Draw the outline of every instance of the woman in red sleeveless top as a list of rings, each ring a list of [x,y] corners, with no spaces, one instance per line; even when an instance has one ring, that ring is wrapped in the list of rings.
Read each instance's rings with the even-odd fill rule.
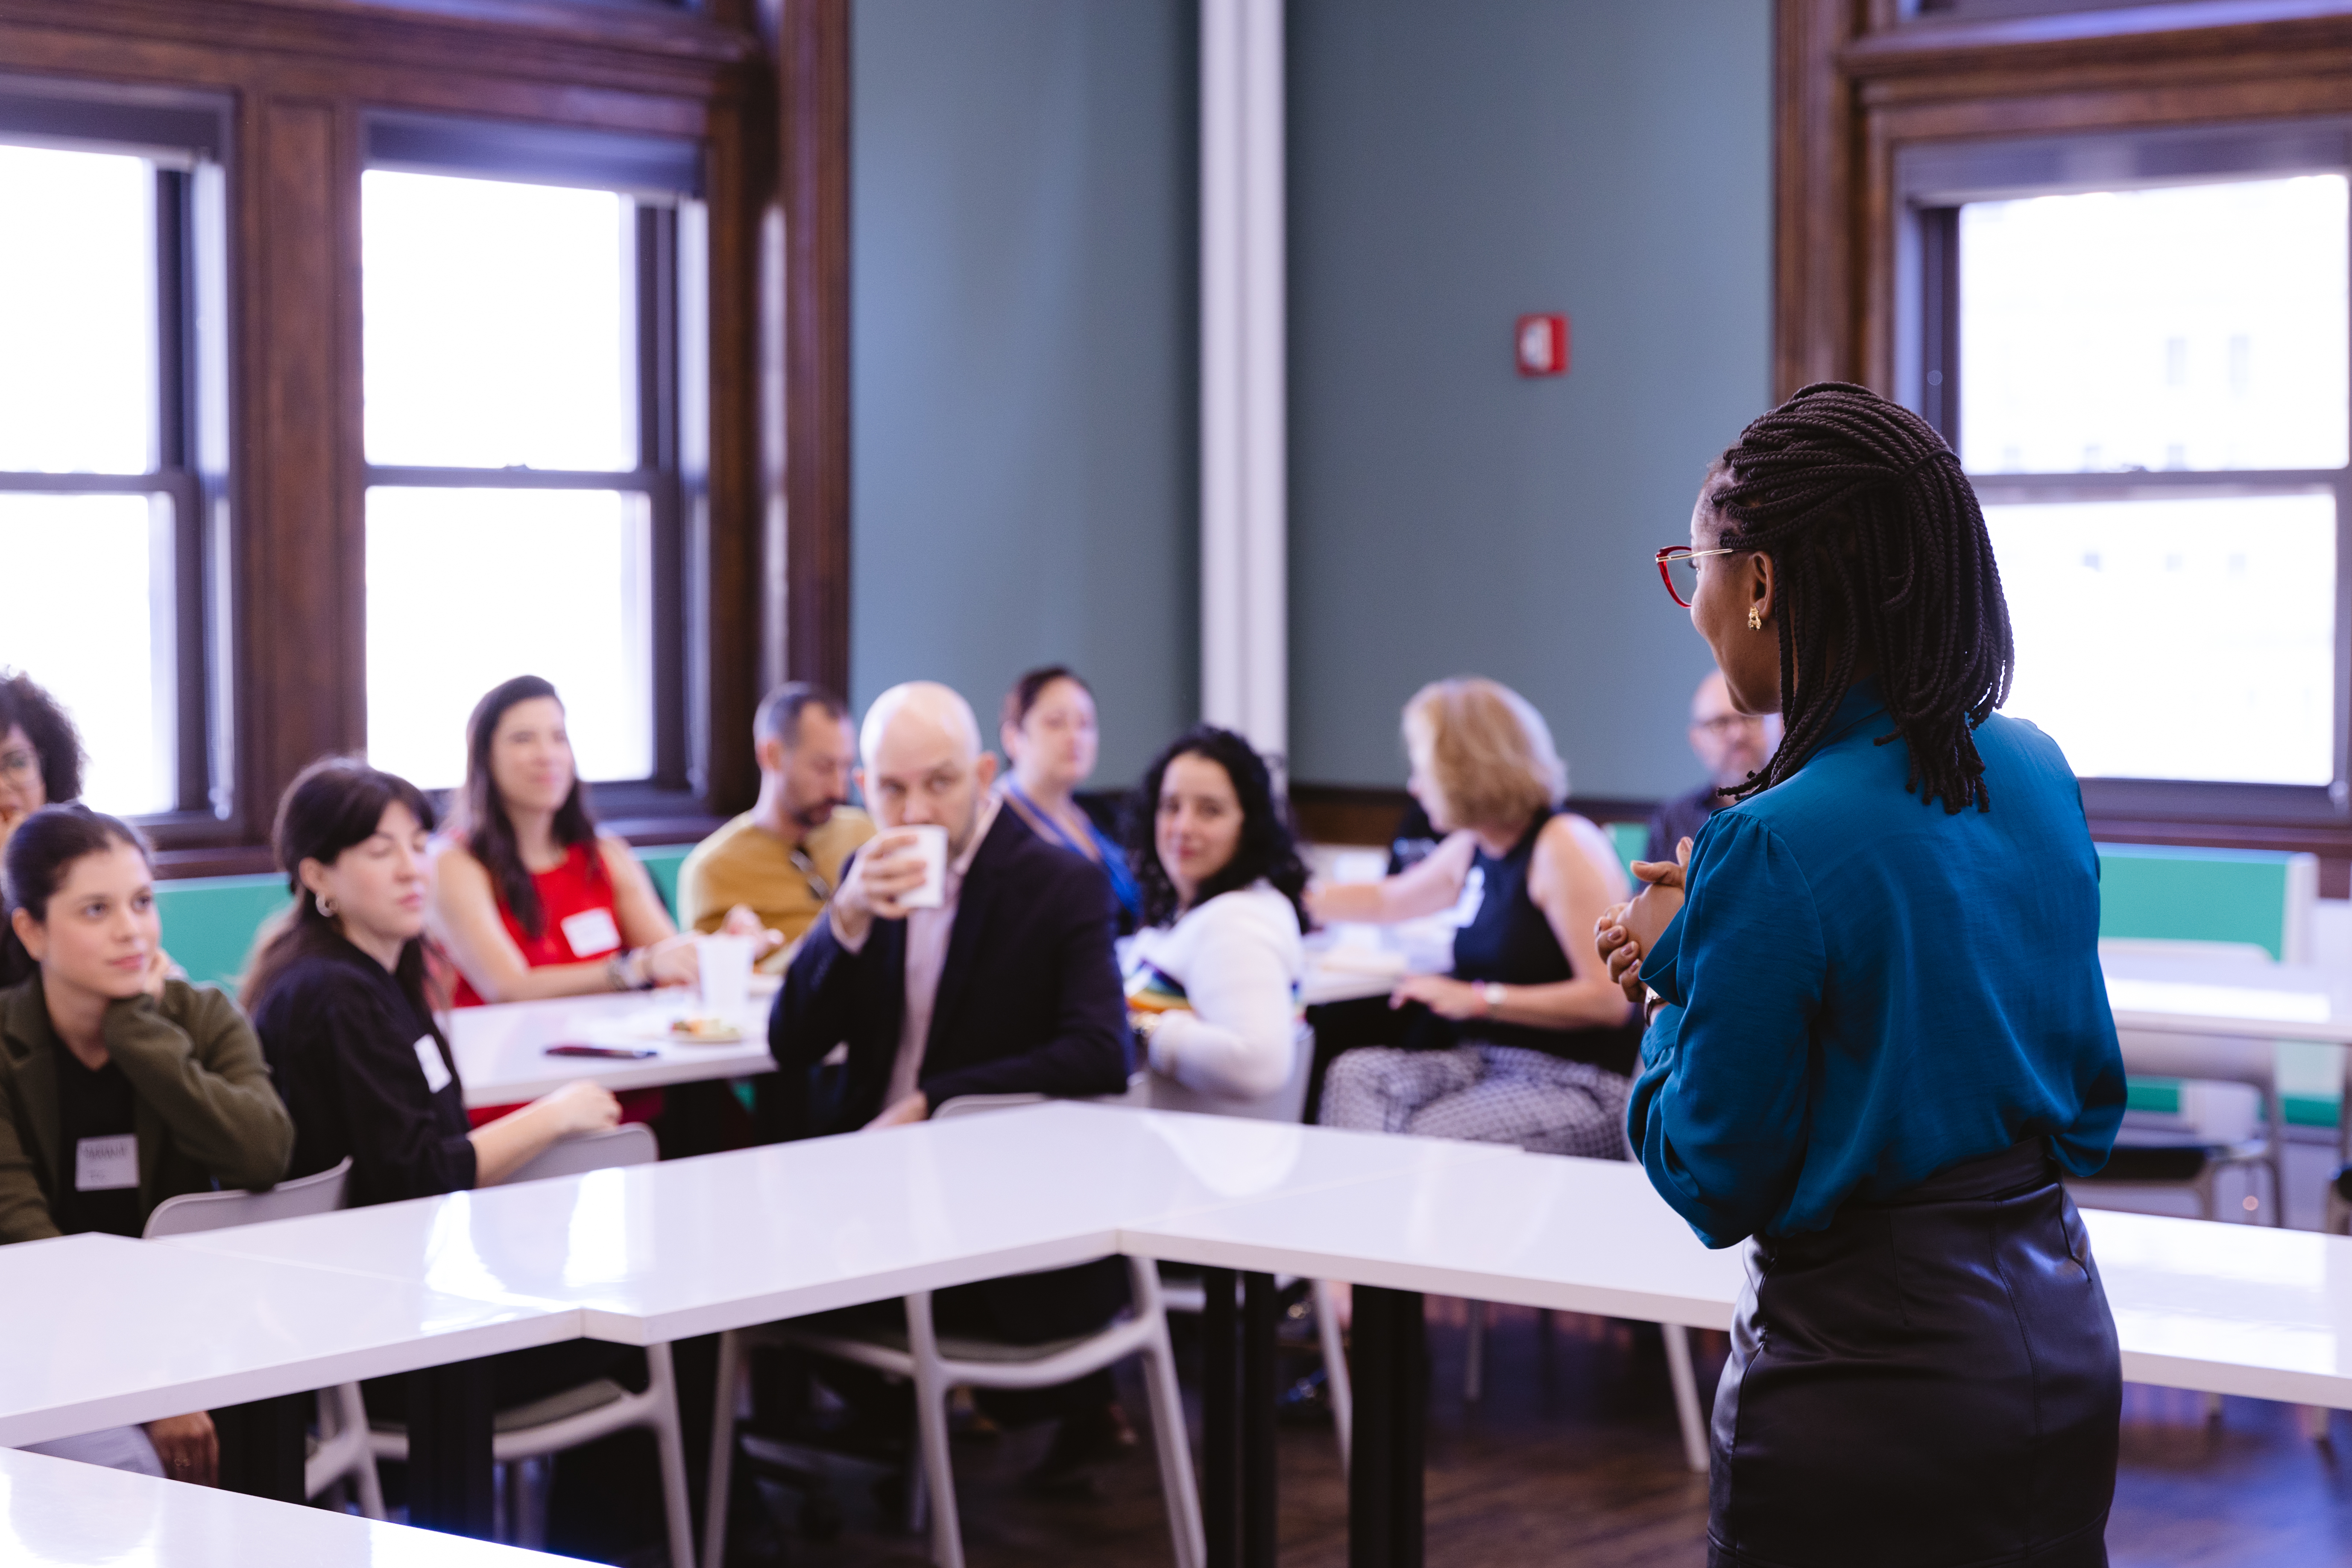
[[[467,776],[453,831],[434,845],[430,928],[458,972],[452,1000],[458,1006],[695,984],[698,976],[693,938],[677,933],[643,866],[623,840],[599,834],[576,773],[561,700],[546,680],[526,675],[505,682],[482,698],[468,721]],[[658,1110],[658,1092],[624,1097],[625,1118],[638,1121]]]

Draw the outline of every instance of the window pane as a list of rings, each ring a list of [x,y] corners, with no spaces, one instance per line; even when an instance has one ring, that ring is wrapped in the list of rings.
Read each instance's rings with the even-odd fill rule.
[[[2347,177],[2331,174],[1968,204],[1960,215],[1960,441],[1965,466],[1976,472],[2336,468],[2347,461]]]
[[[143,473],[154,467],[155,292],[152,167],[134,157],[0,145],[0,471]]]
[[[169,580],[173,532],[172,508],[165,499],[121,495],[65,496],[0,492],[0,554],[16,583],[70,584],[70,592],[13,594],[7,616],[0,616],[0,664],[27,672],[70,710],[89,755],[83,797],[96,808],[126,815],[164,811],[176,805],[172,613]]]
[[[455,785],[464,778],[464,724],[476,701],[493,686],[518,674],[538,674],[554,683],[562,696],[579,770],[590,780],[641,779],[654,773],[651,688],[650,524],[643,496],[612,491],[466,489],[378,487],[368,492],[366,552],[368,751],[373,763],[427,788]]]
[[[635,359],[634,203],[613,193],[373,170],[362,179],[365,434],[369,461],[383,465],[627,471],[636,466]]]
[[[2058,740],[2079,775],[2326,785],[2334,780],[2336,520],[2333,496],[2321,494],[1985,506],[2013,626],[2018,669],[2007,712],[2032,721]]]

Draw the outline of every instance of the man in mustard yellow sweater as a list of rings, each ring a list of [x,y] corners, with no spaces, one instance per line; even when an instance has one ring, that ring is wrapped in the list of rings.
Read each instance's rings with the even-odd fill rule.
[[[755,751],[761,775],[761,793],[753,809],[730,821],[690,852],[679,870],[679,919],[688,929],[706,932],[718,931],[731,910],[744,907],[787,941],[760,965],[769,973],[782,973],[800,941],[824,910],[849,855],[876,833],[866,814],[846,805],[855,746],[845,707],[837,698],[810,684],[792,681],[764,699],[754,722]]]

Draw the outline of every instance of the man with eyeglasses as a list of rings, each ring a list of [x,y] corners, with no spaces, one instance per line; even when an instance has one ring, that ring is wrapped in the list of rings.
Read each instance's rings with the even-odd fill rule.
[[[1781,723],[1778,714],[1759,718],[1740,714],[1733,705],[1722,673],[1710,671],[1694,695],[1688,735],[1692,749],[1709,774],[1709,783],[1663,803],[1649,818],[1645,860],[1673,862],[1680,839],[1695,836],[1723,802],[1717,790],[1740,783],[1761,768],[1780,740]]]

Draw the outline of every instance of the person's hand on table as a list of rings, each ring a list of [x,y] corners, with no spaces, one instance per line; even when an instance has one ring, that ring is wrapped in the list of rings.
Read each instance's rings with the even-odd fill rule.
[[[694,933],[680,933],[660,940],[641,950],[645,976],[656,986],[692,986],[699,984],[699,970]]]
[[[755,963],[766,958],[782,946],[786,940],[783,932],[763,926],[758,914],[747,905],[738,904],[728,911],[719,929],[719,934],[751,937],[754,941],[753,960]]]
[[[604,1087],[586,1079],[570,1082],[533,1102],[555,1121],[557,1138],[565,1139],[608,1130],[618,1124],[621,1109],[615,1097]]]
[[[929,1106],[926,1094],[919,1089],[889,1106],[865,1126],[861,1131],[874,1131],[921,1122],[929,1117]]]
[[[909,911],[900,900],[919,889],[927,879],[926,859],[918,847],[918,835],[892,830],[871,840],[853,860],[830,902],[830,916],[839,935],[853,944],[862,943],[874,918],[901,919]]]
[[[217,1484],[218,1440],[214,1424],[207,1412],[200,1411],[143,1424],[167,1479],[210,1487]]]
[[[1645,988],[1641,977],[1641,963],[1682,907],[1687,864],[1693,841],[1686,837],[1677,844],[1675,862],[1635,861],[1631,868],[1633,875],[1643,886],[1632,900],[1608,907],[1596,921],[1595,944],[1608,964],[1611,978],[1619,984],[1630,1002],[1639,1005],[1644,999]]]
[[[1406,976],[1393,988],[1389,1002],[1392,1009],[1418,1001],[1440,1016],[1456,1021],[1482,1016],[1487,1012],[1479,985],[1443,975],[1416,975]]]

